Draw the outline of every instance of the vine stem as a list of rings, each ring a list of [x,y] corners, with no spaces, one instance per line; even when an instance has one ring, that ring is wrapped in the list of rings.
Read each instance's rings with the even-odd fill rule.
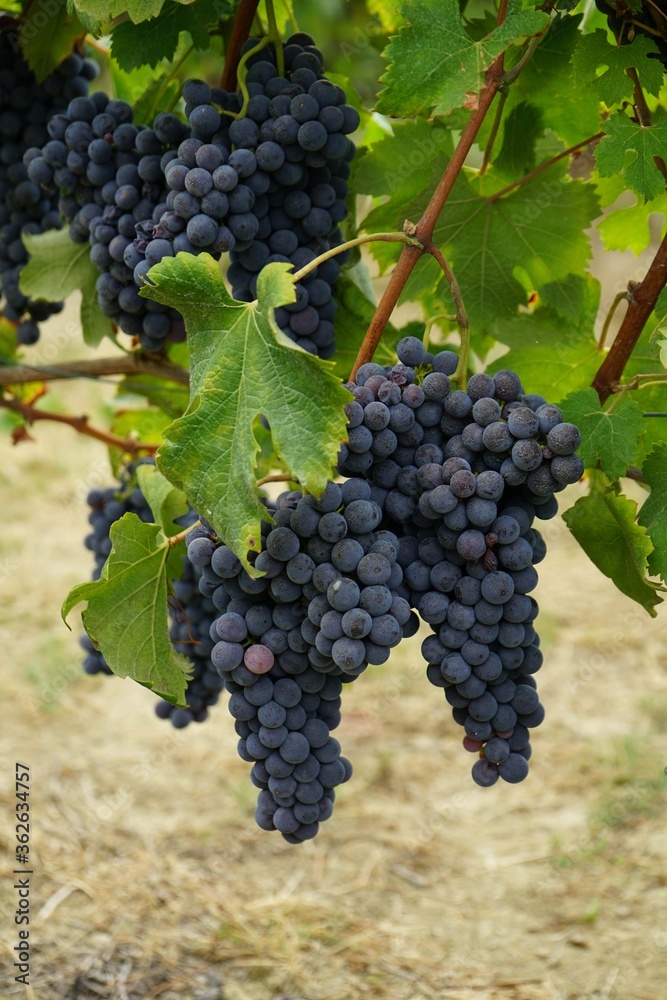
[[[469,321],[457,280],[449,264],[443,254],[435,245],[431,244],[426,251],[436,259],[444,273],[449,284],[456,311],[456,321],[459,328],[461,347],[457,367],[451,379],[454,383],[458,384],[464,381],[466,377],[470,344],[469,327]]]
[[[483,159],[478,176],[483,176],[487,171],[500,126],[504,109],[509,93],[509,89],[502,89],[495,116],[484,153]]]
[[[228,91],[232,91],[236,89],[237,72],[243,44],[248,38],[257,9],[259,5],[259,0],[242,0],[237,14],[225,58],[225,63],[221,79],[221,87]]]
[[[175,546],[185,539],[190,532],[196,527],[200,527],[201,522],[198,520],[177,534],[170,536],[167,540],[167,545],[171,547]]]
[[[623,301],[629,301],[631,296],[631,291],[626,289],[616,295],[605,318],[603,326],[598,342],[598,351],[604,348],[612,320],[619,305]]]
[[[117,374],[146,374],[169,380],[185,386],[189,385],[189,371],[164,359],[154,360],[147,357],[129,354],[122,356],[109,358],[80,361],[73,361],[62,367],[19,365],[0,365],[0,385],[15,385],[64,379],[104,377]]]
[[[284,77],[285,73],[284,56],[284,52],[280,36],[277,25],[273,3],[273,0],[266,0],[266,7],[268,26],[268,35],[274,45],[276,56],[277,73],[279,77]]]
[[[632,288],[629,294],[629,305],[615,339],[606,357],[598,370],[592,383],[598,394],[601,404],[605,402],[614,390],[613,388],[619,381],[661,292],[667,284],[667,233],[666,233],[643,281]]]
[[[603,137],[605,133],[601,131],[553,156],[521,178],[495,193],[489,196],[489,201],[492,202],[496,201],[507,194],[511,191],[527,183],[562,159],[567,157]]]
[[[251,57],[265,48],[271,43],[271,38],[267,35],[255,46],[246,52],[239,61],[237,69],[238,77],[238,85],[243,97],[243,101],[242,106],[238,114],[229,113],[231,117],[239,119],[245,117],[250,97],[249,91],[245,82],[244,73],[245,66]]]
[[[399,242],[411,246],[422,248],[421,242],[412,235],[404,232],[386,232],[361,235],[334,247],[312,260],[292,276],[295,284],[325,261],[345,251],[370,242]]]
[[[157,108],[160,104],[169,85],[176,76],[182,67],[196,49],[193,43],[185,52],[173,67],[157,93],[151,105],[149,113],[146,117],[151,120]],[[180,87],[178,91],[180,97]]]
[[[280,474],[275,474],[266,476],[260,479],[256,483],[257,487],[260,487],[266,484],[280,482],[300,482],[293,475],[282,473]]]
[[[372,359],[385,328],[412,271],[424,252],[429,252],[436,223],[452,190],[482,124],[503,81],[504,69],[504,54],[500,53],[487,72],[485,83],[480,94],[477,109],[473,111],[460,137],[459,141],[421,218],[414,229],[414,235],[421,244],[406,245],[403,249],[375,312],[360,348],[350,376],[351,381],[361,365]],[[501,25],[506,17],[508,0],[501,0],[496,23]]]
[[[43,410],[17,400],[0,398],[0,407],[20,415],[29,425],[40,420],[55,422],[69,426],[78,433],[95,439],[120,450],[134,454],[142,451],[152,455],[158,450],[159,444],[144,444],[131,439],[126,439],[90,425],[86,415],[76,416],[55,413]]]

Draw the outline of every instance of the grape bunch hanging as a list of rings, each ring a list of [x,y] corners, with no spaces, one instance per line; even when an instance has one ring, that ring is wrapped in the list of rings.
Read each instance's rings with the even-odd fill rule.
[[[348,137],[359,125],[359,113],[346,103],[345,92],[324,78],[322,56],[310,35],[298,33],[281,47],[285,76],[279,76],[275,46],[250,38],[244,46],[244,92],[232,93],[197,80],[188,81],[183,88],[187,125],[171,112],[160,112],[150,127],[134,123],[131,105],[100,92],[74,97],[63,112],[49,118],[46,137],[26,151],[23,158],[32,189],[39,185],[45,197],[56,201],[74,242],[90,243],[90,259],[98,270],[97,295],[101,311],[149,352],[186,337],[179,312],[138,295],[151,266],[176,253],[229,255],[227,274],[235,299],[253,301],[258,273],[267,264],[279,260],[298,270],[343,240],[339,225],[346,216],[347,178],[355,149]],[[277,310],[276,319],[283,332],[303,349],[327,359],[335,352],[333,319],[337,308],[332,293],[345,253],[318,266],[296,285],[296,302]]]
[[[340,481],[330,481],[321,497],[288,491],[266,506],[273,523],[263,523],[261,551],[249,556],[260,577],[250,577],[232,552],[204,521],[189,531],[182,611],[200,631],[204,621],[210,628],[202,640],[209,664],[227,691],[242,758],[252,764],[251,780],[259,789],[256,821],[263,830],[278,830],[290,844],[311,839],[331,814],[336,790],[353,772],[332,732],[341,721],[342,691],[370,666],[386,664],[392,649],[417,632],[422,621],[432,630],[421,645],[428,681],[442,689],[456,723],[464,729],[463,746],[476,757],[471,776],[482,787],[526,778],[531,754],[530,731],[545,719],[534,676],[544,663],[536,627],[538,605],[531,595],[538,582],[536,567],[547,551],[537,524],[557,514],[556,494],[582,476],[578,429],[541,396],[526,394],[515,372],[472,375],[464,392],[452,385],[459,358],[450,349],[429,355],[420,341],[409,336],[398,344],[398,363],[388,368],[374,363],[362,365],[349,388],[353,398],[347,406],[348,434],[339,456]],[[189,709],[156,708],[178,726],[202,719],[200,679],[186,693]]]

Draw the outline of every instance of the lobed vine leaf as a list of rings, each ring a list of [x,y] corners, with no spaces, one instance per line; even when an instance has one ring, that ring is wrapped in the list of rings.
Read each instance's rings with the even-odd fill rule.
[[[653,548],[645,527],[636,523],[637,505],[635,501],[611,491],[603,493],[595,492],[580,498],[573,507],[563,513],[563,517],[575,538],[598,569],[613,581],[620,591],[637,602],[654,618],[657,613],[655,609],[663,600],[656,590],[647,580],[648,557]]]
[[[608,120],[605,125],[606,134],[596,149],[596,159],[598,171],[602,177],[609,177],[621,172],[625,179],[627,186],[647,201],[652,200],[665,192],[665,178],[654,162],[654,157],[663,157],[667,148],[667,119],[661,119],[650,127],[644,127],[631,121],[624,112],[619,111]]]
[[[117,0],[84,0],[74,0],[74,6],[77,10],[81,8],[82,14],[101,25],[123,14],[127,15],[135,25],[151,18],[156,18],[166,2],[175,2],[175,0],[131,0],[121,3]]]
[[[649,556],[648,562],[651,573],[667,582],[667,443],[662,443],[654,447],[643,463],[642,472],[651,488],[650,494],[644,502],[639,515],[639,522],[647,531],[655,548]]]
[[[95,347],[106,337],[114,338],[111,320],[104,316],[98,306],[95,286],[99,273],[89,258],[89,244],[73,243],[66,228],[59,230],[53,230],[37,235],[23,234],[23,242],[29,254],[29,260],[21,272],[20,287],[24,294],[36,299],[43,299],[50,302],[58,302],[67,298],[73,291],[80,290],[82,295],[80,315],[84,339],[89,346]]]
[[[634,83],[627,74],[627,69],[636,68],[643,90],[657,97],[663,84],[663,67],[658,59],[647,57],[658,52],[656,44],[644,35],[637,34],[630,45],[614,45],[609,43],[605,30],[598,29],[583,37],[572,58],[575,86],[585,89],[594,83],[601,100],[608,106],[621,102],[624,98],[632,98]],[[602,73],[597,72],[604,66]]]
[[[294,301],[294,284],[284,264],[271,264],[261,272],[258,282],[258,302],[247,304],[231,299],[217,264],[208,254],[193,256],[181,253],[153,267],[141,294],[178,309],[184,315],[191,360],[190,404],[184,416],[171,424],[158,454],[158,464],[173,484],[182,489],[199,514],[209,520],[222,538],[253,573],[247,559],[248,549],[259,550],[261,517],[266,517],[254,480],[259,445],[252,429],[256,417],[262,413],[270,422],[275,448],[293,474],[309,491],[318,494],[324,489],[346,430],[343,408],[350,396],[333,375],[332,367],[298,348],[277,328],[272,310]]]
[[[599,103],[593,100],[583,100],[580,89],[574,86],[571,59],[583,37],[580,29],[582,15],[560,17],[554,21],[532,57],[510,88],[505,109],[505,120],[522,101],[540,110],[546,127],[568,146],[573,145],[594,134],[599,130]],[[484,145],[491,127],[491,116],[488,116],[480,136],[480,142]]]
[[[562,164],[556,164],[528,182],[503,194],[495,183],[487,195],[484,181],[460,175],[434,232],[434,240],[448,259],[456,274],[473,330],[480,333],[491,332],[497,323],[512,319],[526,302],[526,291],[516,274],[520,268],[533,289],[557,282],[562,286],[560,295],[567,297],[575,276],[585,273],[591,246],[585,231],[599,211],[597,198],[589,186],[571,179]],[[421,192],[410,201],[404,201],[401,188],[397,195],[373,210],[363,223],[364,230],[394,229],[402,225],[403,219],[419,219],[428,196]],[[436,288],[446,301],[449,297],[446,280],[430,262],[421,261],[406,287],[406,298],[418,299]],[[392,244],[377,244],[372,251],[384,269],[394,263],[397,255]],[[399,128],[394,136],[382,141],[393,145],[396,162],[409,152],[403,142],[410,133]]]
[[[83,39],[86,33],[86,28],[73,11],[69,10],[66,0],[54,0],[54,4],[47,10],[44,5],[36,4],[28,5],[20,29],[20,40],[23,56],[39,83],[56,70],[62,61],[71,53],[76,41]]]
[[[493,162],[494,169],[504,175],[512,178],[526,174],[536,166],[536,142],[544,130],[544,120],[542,111],[530,102],[519,102],[505,118],[502,145]]]
[[[145,65],[155,67],[164,59],[173,59],[178,47],[181,32],[188,33],[196,49],[204,50],[210,47],[209,26],[215,23],[223,13],[230,14],[233,5],[220,0],[199,0],[186,4],[172,0],[167,0],[158,16],[138,24],[127,21],[118,25],[113,31],[111,52],[114,59],[123,70],[130,71]]]
[[[68,595],[63,605],[62,616],[65,621],[75,606],[84,601],[88,604],[82,614],[83,624],[92,641],[102,652],[111,670],[120,677],[128,676],[175,704],[185,705],[185,690],[192,662],[186,657],[174,651],[169,636],[168,601],[168,579],[180,575],[180,555],[185,549],[170,544],[160,527],[142,522],[134,513],[127,513],[111,526],[112,550],[99,580],[78,585]]]
[[[458,0],[401,0],[400,9],[406,23],[399,35],[391,39],[384,54],[390,65],[381,82],[385,85],[379,96],[377,108],[379,112],[398,117],[434,114],[445,115],[458,107],[473,107],[483,84],[483,75],[497,56],[512,44],[543,31],[549,22],[548,15],[540,11],[522,9],[521,0],[509,0],[506,21],[477,42],[468,34],[462,22]]]
[[[583,435],[579,453],[587,468],[599,468],[613,481],[623,476],[636,457],[638,440],[643,428],[643,409],[631,399],[611,409],[602,409],[597,393],[594,389],[589,387],[570,394],[562,401],[561,406],[565,419],[577,425]]]

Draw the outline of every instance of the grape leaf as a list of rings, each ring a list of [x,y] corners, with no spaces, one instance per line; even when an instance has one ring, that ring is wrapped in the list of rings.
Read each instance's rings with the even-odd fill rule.
[[[667,339],[663,339],[659,341],[659,345],[660,359],[663,367],[667,368]]]
[[[436,228],[434,239],[450,260],[459,282],[474,331],[484,331],[499,318],[510,318],[527,299],[516,275],[523,268],[533,289],[558,282],[560,289],[552,288],[554,302],[557,295],[566,303],[577,295],[575,271],[584,274],[590,253],[589,237],[583,232],[598,213],[598,203],[591,186],[571,179],[565,166],[557,164],[525,184],[501,193],[498,178],[460,175]],[[405,219],[418,221],[439,178],[447,151],[446,143],[428,137],[425,123],[395,125],[394,132],[371,146],[371,152],[361,159],[353,178],[355,193],[379,195],[389,194],[389,198],[371,211],[361,225],[366,232],[401,228]],[[444,301],[450,301],[446,282],[433,260],[421,260],[408,282],[403,297],[420,301],[437,289]],[[392,265],[400,252],[394,244],[375,244],[371,251],[383,270]]]
[[[136,25],[129,21],[120,24],[113,30],[111,52],[112,56],[123,70],[128,71],[146,65],[154,67],[163,59],[172,59],[176,52],[181,31],[189,33],[195,48],[201,50],[209,48],[211,41],[208,29],[210,25],[215,23],[222,12],[231,13],[231,6],[219,0],[200,0],[187,4],[171,0],[166,0],[159,15]]]
[[[584,273],[590,253],[589,239],[584,231],[598,212],[597,200],[590,187],[570,179],[562,165],[557,164],[533,179],[501,196],[498,191],[485,195],[483,182],[460,175],[435,229],[434,241],[442,250],[452,266],[460,287],[473,331],[486,334],[497,322],[511,319],[526,300],[526,294],[515,273],[521,267],[536,290],[554,282],[562,283],[564,297],[573,272]],[[430,194],[426,191],[407,204],[393,198],[372,211],[362,224],[365,230],[387,230],[401,225],[403,219],[419,220]],[[421,260],[406,287],[404,297],[415,300],[437,288],[444,300],[450,301],[446,281],[431,263]],[[393,263],[397,255],[393,244],[378,244],[371,250],[384,268]],[[400,162],[403,151],[401,142],[395,146],[396,161]]]
[[[521,0],[510,0],[505,22],[479,41],[474,41],[464,28],[457,0],[402,0],[400,8],[406,23],[399,35],[391,39],[384,54],[390,65],[380,82],[385,85],[379,96],[377,111],[397,117],[407,117],[430,114],[445,115],[456,108],[472,106],[480,92],[484,74],[495,58],[512,44],[541,32],[548,23],[548,15],[538,11],[522,10]]]
[[[189,506],[185,495],[168,481],[156,466],[147,464],[137,466],[137,479],[139,487],[151,509],[155,522],[168,538],[183,530],[174,522],[189,512]]]
[[[20,42],[23,56],[39,83],[49,76],[72,51],[75,42],[85,36],[86,29],[74,13],[68,10],[66,0],[51,0],[51,4],[32,4],[27,7],[20,28]]]
[[[535,149],[537,139],[545,129],[542,111],[529,102],[521,102],[509,112],[504,122],[503,141],[500,150],[493,162],[494,170],[511,178],[528,174],[535,166]]]
[[[659,347],[661,302],[659,298],[655,311],[644,328],[623,373],[624,381],[640,374],[649,374],[664,375],[664,369],[661,361]],[[644,419],[644,431],[641,436],[635,464],[642,465],[646,457],[655,445],[665,441],[665,418],[657,417]],[[665,382],[644,388],[635,397],[645,412],[665,412]],[[636,275],[642,278],[645,271],[645,265],[641,275]]]
[[[654,96],[659,96],[663,81],[663,67],[658,59],[647,58],[649,54],[659,52],[656,44],[643,35],[637,34],[631,45],[610,45],[605,30],[598,29],[583,37],[572,58],[575,86],[584,89],[595,83],[600,98],[606,105],[610,106],[632,96],[634,84],[625,70],[632,67],[637,70],[643,89]],[[602,73],[598,75],[598,68],[607,67]]]
[[[84,0],[74,0],[74,6],[77,10],[81,8],[86,17],[100,23],[108,22],[114,18],[123,14],[127,15],[133,23],[137,24],[141,22],[158,16],[166,0],[130,0],[130,2],[119,3],[118,0]]]
[[[418,120],[392,124],[393,134],[384,133],[378,141],[360,151],[360,156],[353,161],[354,168],[350,184],[353,193],[371,194],[375,197],[390,195],[399,205],[406,205],[414,199],[432,191],[443,170],[443,166],[453,150],[451,130],[438,121],[429,122]]]
[[[647,558],[653,547],[645,528],[636,523],[637,503],[624,496],[610,491],[605,493],[592,493],[579,499],[570,509],[564,512],[563,517],[570,530],[585,552],[601,572],[612,580],[620,591],[640,604],[652,617],[656,616],[655,608],[663,600],[646,579]]]
[[[644,502],[639,515],[639,524],[646,528],[655,549],[649,556],[648,561],[651,574],[660,577],[667,582],[667,444],[661,443],[652,450],[643,463],[642,472],[651,488],[651,493]]]
[[[631,121],[623,112],[619,111],[605,123],[605,136],[598,145],[595,153],[598,171],[603,178],[618,173],[623,173],[627,186],[648,201],[665,192],[665,179],[653,161],[654,156],[664,157],[667,146],[667,119],[661,119],[651,126],[646,128]],[[631,159],[626,157],[627,152],[635,154]]]
[[[609,410],[602,410],[596,390],[589,387],[568,395],[560,404],[565,419],[579,426],[582,436],[579,453],[587,468],[599,467],[613,482],[624,475],[636,456],[639,436],[643,428],[643,410],[634,402],[629,400]]]
[[[118,396],[122,397],[126,394],[136,395],[147,399],[152,405],[157,407],[172,420],[182,415],[187,407],[189,398],[189,391],[183,385],[165,380],[160,377],[142,374],[124,376],[118,383]]]
[[[193,667],[189,658],[174,651],[169,636],[168,601],[168,579],[180,577],[183,544],[171,545],[158,525],[144,523],[134,513],[127,513],[112,525],[110,532],[112,550],[99,580],[78,585],[71,590],[63,605],[62,615],[65,622],[73,608],[84,601],[88,604],[81,617],[87,633],[103,654],[111,670],[120,677],[128,676],[175,704],[184,705],[187,678]]]
[[[96,347],[106,335],[113,339],[113,327],[110,320],[101,313],[97,301],[95,286],[99,273],[89,258],[90,245],[72,242],[67,229],[48,231],[39,235],[24,234],[22,238],[30,259],[21,272],[20,283],[21,291],[32,298],[55,302],[64,301],[74,290],[80,290],[82,294],[80,314],[84,340],[89,346]]]
[[[542,112],[543,121],[567,146],[575,144],[599,131],[599,106],[597,102],[582,98],[582,91],[573,85],[571,58],[582,37],[580,29],[581,15],[557,18],[540,43],[532,57],[509,89],[504,118],[506,122],[514,107],[524,101]],[[477,141],[484,147],[493,121],[493,115],[488,115]]]
[[[667,194],[663,194],[649,202],[643,202],[636,197],[634,205],[625,205],[606,214],[597,225],[597,229],[607,250],[618,250],[623,251],[630,249],[637,257],[652,244],[651,217],[659,213],[667,218]]]
[[[346,431],[343,407],[350,397],[333,375],[332,366],[297,348],[277,327],[272,310],[294,300],[294,285],[285,264],[269,264],[258,277],[258,303],[239,303],[230,297],[217,264],[207,253],[196,257],[182,253],[153,267],[141,294],[178,309],[185,318],[191,362],[191,393],[188,411],[168,429],[158,455],[158,464],[172,483],[182,490],[199,514],[207,518],[248,569],[247,550],[260,548],[260,520],[267,515],[258,498],[254,472],[259,445],[253,433],[253,421],[261,413],[269,420],[276,449],[294,475],[312,494],[323,491]]]

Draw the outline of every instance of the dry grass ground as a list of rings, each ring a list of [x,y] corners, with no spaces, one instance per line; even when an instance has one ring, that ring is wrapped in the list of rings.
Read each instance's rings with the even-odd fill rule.
[[[0,796],[11,812],[14,760],[31,765],[33,799],[33,985],[28,1000],[356,1000],[659,1000],[667,995],[667,843],[663,769],[667,763],[667,617],[650,622],[586,561],[559,520],[547,529],[551,548],[538,591],[546,662],[539,680],[548,720],[536,736],[529,780],[485,790],[473,787],[459,732],[440,693],[426,682],[416,638],[404,644],[387,667],[371,669],[348,693],[340,738],[356,769],[317,840],[296,849],[255,828],[252,816],[254,796],[224,703],[203,726],[176,733],[153,716],[151,694],[128,681],[82,676],[77,641],[59,622],[59,603],[69,587],[90,574],[89,554],[83,549],[85,489],[109,478],[103,451],[64,428],[39,425],[36,444],[1,445],[0,481],[3,522],[0,556],[3,715]],[[2,826],[1,997],[27,996],[13,981],[12,827],[7,819]],[[91,405],[86,387],[77,389],[80,405]]]

